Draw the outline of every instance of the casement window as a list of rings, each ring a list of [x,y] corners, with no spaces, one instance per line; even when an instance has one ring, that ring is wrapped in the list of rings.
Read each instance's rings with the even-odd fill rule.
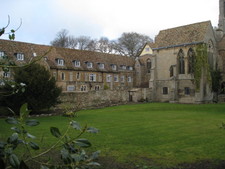
[[[3,78],[9,78],[10,76],[10,72],[3,72]]]
[[[111,82],[111,80],[112,76],[110,75],[106,75],[106,82]]]
[[[70,72],[69,75],[69,80],[72,81],[73,81],[73,72]]]
[[[105,67],[104,63],[98,63],[99,70],[100,69],[104,69]]]
[[[76,89],[74,85],[68,85],[67,87],[67,91],[75,91],[75,89]]]
[[[119,78],[118,75],[114,75],[114,82],[119,82]]]
[[[56,59],[58,67],[59,66],[64,66],[64,60],[62,59]]]
[[[81,65],[80,66],[80,61],[79,60],[75,60],[74,63],[75,68],[76,67],[80,67]]]
[[[194,73],[194,69],[195,59],[195,53],[193,49],[191,47],[188,52],[188,73],[190,74]]]
[[[133,70],[133,67],[132,66],[128,66],[127,69],[128,70]]]
[[[96,74],[89,74],[89,81],[96,81]]]
[[[4,51],[0,51],[0,59],[5,57],[5,52]]]
[[[112,71],[113,70],[117,70],[117,65],[115,64],[111,64]]]
[[[61,79],[64,80],[65,80],[65,73],[62,72],[61,75]]]
[[[19,61],[23,61],[24,59],[24,54],[22,53],[15,53],[16,59]]]
[[[98,85],[95,86],[95,91],[99,91],[100,90],[100,86]]]
[[[120,66],[122,70],[126,70],[126,65],[122,65]]]
[[[125,76],[121,76],[120,79],[121,82],[125,82]]]
[[[190,88],[189,87],[185,87],[184,90],[184,94],[186,95],[190,95]]]
[[[93,68],[93,63],[91,62],[86,62],[87,66],[87,68]]]
[[[149,52],[150,50],[149,46],[148,48],[147,46],[145,49],[146,52]]]
[[[132,82],[132,77],[130,76],[128,76],[128,80],[127,78],[128,82]]]
[[[168,87],[163,87],[163,95],[167,95],[168,93]]]
[[[78,71],[76,74],[76,79],[79,80],[80,80],[80,73]]]
[[[87,91],[87,86],[85,85],[81,85],[80,90],[81,91]]]
[[[182,49],[181,48],[178,54],[178,62],[179,70],[179,74],[185,74],[185,66],[184,53]]]

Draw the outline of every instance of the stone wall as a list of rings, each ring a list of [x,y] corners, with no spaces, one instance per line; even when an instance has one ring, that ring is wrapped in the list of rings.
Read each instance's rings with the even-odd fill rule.
[[[99,107],[103,107],[118,104],[124,104],[128,102],[129,100],[129,94],[128,90],[101,90],[99,91],[80,92],[71,92],[69,93],[65,92],[61,94],[60,100],[64,103],[69,103],[74,104],[74,106],[80,105],[79,106],[80,109],[84,108]]]

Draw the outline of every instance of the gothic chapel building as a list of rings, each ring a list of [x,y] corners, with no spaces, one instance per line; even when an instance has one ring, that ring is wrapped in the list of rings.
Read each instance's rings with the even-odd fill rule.
[[[96,52],[52,47],[51,51],[44,57],[40,63],[44,65],[56,79],[58,85],[62,87],[64,93],[88,93],[88,98],[93,98],[92,102],[99,102],[101,99],[106,100],[114,95],[115,97],[107,100],[118,102],[125,101],[138,101],[142,100],[156,102],[189,103],[207,103],[213,101],[215,95],[212,91],[212,82],[210,79],[210,71],[219,69],[222,73],[223,79],[221,86],[225,89],[225,0],[219,0],[220,8],[218,29],[213,29],[210,21],[205,21],[163,30],[162,29],[156,37],[154,43],[146,43],[139,56],[135,58],[131,58],[124,56],[107,54]],[[6,56],[12,57],[16,63],[21,64],[28,62],[37,56],[42,55],[51,47],[49,46],[4,40],[0,40],[0,58]],[[198,55],[197,50],[200,46],[206,46],[207,53],[204,57],[206,64],[202,64],[198,71],[200,71],[199,79],[196,85],[196,62]],[[12,78],[11,72],[0,72],[0,77],[5,78]],[[106,91],[114,91],[110,94]]]

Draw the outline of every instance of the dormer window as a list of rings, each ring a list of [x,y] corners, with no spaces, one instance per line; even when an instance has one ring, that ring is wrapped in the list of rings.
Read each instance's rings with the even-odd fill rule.
[[[93,63],[91,62],[86,62],[87,66],[87,68],[92,68],[93,67]]]
[[[126,70],[126,65],[122,65],[120,66],[122,70]]]
[[[98,65],[100,69],[104,69],[104,63],[98,63]]]
[[[4,51],[0,51],[0,58],[4,58],[5,56],[5,52]]]
[[[64,66],[64,60],[62,59],[56,59],[58,67],[59,66]]]
[[[76,67],[80,67],[80,61],[79,60],[75,60],[74,63],[75,68]]]
[[[15,53],[16,59],[19,61],[23,61],[24,59],[24,54],[22,53]]]
[[[128,70],[133,70],[133,67],[132,66],[128,66],[127,69]]]
[[[112,71],[113,70],[117,70],[117,65],[115,64],[111,64]]]

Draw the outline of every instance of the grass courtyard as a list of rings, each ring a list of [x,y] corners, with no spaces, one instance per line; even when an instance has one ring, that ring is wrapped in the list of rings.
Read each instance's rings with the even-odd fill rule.
[[[86,134],[82,137],[88,138],[93,145],[91,150],[101,150],[101,156],[106,157],[113,157],[117,161],[123,163],[142,164],[155,165],[165,167],[173,167],[183,163],[193,163],[206,160],[210,161],[225,160],[225,130],[220,128],[222,122],[225,122],[225,104],[204,104],[200,105],[180,104],[158,103],[148,103],[144,104],[139,104],[110,107],[101,109],[83,110],[78,112],[78,116],[73,119],[83,125],[88,124],[88,126],[92,126],[97,128],[101,131],[97,134]],[[61,131],[66,129],[69,120],[65,117],[59,116],[53,116],[49,117],[39,117],[40,125],[35,127],[30,127],[29,131],[39,139],[42,138],[47,146],[56,140],[49,132],[49,127],[54,126],[59,127]],[[10,125],[6,124],[3,119],[0,119],[0,140],[6,139],[10,132]]]

